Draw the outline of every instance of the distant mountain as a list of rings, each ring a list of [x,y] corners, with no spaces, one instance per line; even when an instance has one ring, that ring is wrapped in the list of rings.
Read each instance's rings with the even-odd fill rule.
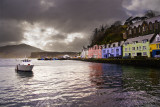
[[[56,58],[61,57],[65,55],[69,55],[70,57],[74,57],[78,55],[78,52],[32,52],[30,57],[33,58],[43,58],[47,57],[51,58],[56,57]]]
[[[9,45],[0,47],[0,57],[3,58],[24,58],[26,55],[26,57],[30,57],[32,51],[33,52],[44,52],[44,51],[40,49],[29,45],[24,44],[21,44],[17,45]]]

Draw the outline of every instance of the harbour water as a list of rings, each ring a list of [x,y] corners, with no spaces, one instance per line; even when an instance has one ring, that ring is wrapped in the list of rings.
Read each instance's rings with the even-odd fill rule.
[[[63,61],[58,60],[54,61],[44,61],[32,60],[35,66],[33,69],[33,72],[15,72],[15,65],[19,63],[19,61],[12,59],[0,59],[0,106],[9,107],[19,107],[23,106],[32,107],[127,107],[142,106],[155,107],[160,106],[160,70],[155,68],[136,67],[130,66],[124,66],[112,64],[95,63],[78,61],[67,60]]]

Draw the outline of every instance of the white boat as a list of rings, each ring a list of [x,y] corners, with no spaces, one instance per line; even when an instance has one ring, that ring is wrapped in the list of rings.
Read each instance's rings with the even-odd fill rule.
[[[34,66],[31,62],[31,60],[27,59],[23,59],[25,60],[21,60],[22,62],[16,66],[15,70],[18,71],[32,71],[32,70]]]

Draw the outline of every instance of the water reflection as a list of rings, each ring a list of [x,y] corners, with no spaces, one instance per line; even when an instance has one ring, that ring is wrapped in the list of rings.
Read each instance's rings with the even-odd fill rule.
[[[91,64],[90,67],[91,70],[90,75],[91,84],[94,85],[96,85],[97,88],[112,88],[121,87],[122,85],[122,70],[121,66],[117,65],[105,64],[97,63],[99,64],[95,63],[93,64]]]
[[[128,67],[124,66],[123,69],[123,90],[126,91],[141,91],[152,92],[153,94],[154,90],[156,90],[160,89],[160,73],[159,71],[155,69],[141,68]]]
[[[35,75],[33,75],[33,71],[28,72],[20,71],[16,71],[18,77],[23,78],[31,78]]]
[[[55,107],[102,107],[147,107],[159,107],[160,105],[160,77],[160,73],[159,69],[142,68],[138,67],[125,66],[121,66],[113,64],[109,64],[95,63],[76,61],[47,61],[47,62],[35,60],[34,64],[37,66],[34,69],[34,74],[31,72],[13,72],[15,65],[9,65],[0,68],[0,106],[15,107],[23,106],[40,107],[44,107],[48,106]],[[7,61],[4,63],[10,62],[14,63],[14,61]]]
[[[149,77],[152,85],[156,85],[160,84],[160,73],[156,72],[156,70],[152,69],[150,69],[149,73]]]

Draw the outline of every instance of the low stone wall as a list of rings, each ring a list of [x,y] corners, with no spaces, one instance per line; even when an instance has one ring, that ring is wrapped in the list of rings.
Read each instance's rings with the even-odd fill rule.
[[[156,67],[160,68],[160,59],[71,59],[74,60],[86,61],[90,62],[105,63],[117,64],[124,65],[131,65],[136,66],[151,67]]]

